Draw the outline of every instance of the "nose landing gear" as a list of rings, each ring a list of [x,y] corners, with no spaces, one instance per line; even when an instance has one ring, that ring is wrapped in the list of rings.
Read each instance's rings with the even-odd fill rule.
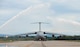
[[[46,41],[46,38],[42,37],[38,37],[34,40],[37,41]]]

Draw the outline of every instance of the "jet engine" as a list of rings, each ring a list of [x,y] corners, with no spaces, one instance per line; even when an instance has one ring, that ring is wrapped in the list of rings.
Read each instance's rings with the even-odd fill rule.
[[[28,37],[28,35],[25,36]]]
[[[54,35],[51,36],[54,37]]]
[[[37,32],[34,33],[37,34]]]
[[[45,31],[44,34],[46,34]]]
[[[18,36],[20,38],[23,36]]]

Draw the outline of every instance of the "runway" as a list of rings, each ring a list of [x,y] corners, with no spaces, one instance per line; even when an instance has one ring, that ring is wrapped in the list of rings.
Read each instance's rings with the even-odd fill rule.
[[[21,47],[80,47],[80,42],[67,41],[19,41],[15,42],[7,43],[5,44],[9,46],[6,47],[10,46]],[[3,44],[4,44],[4,43],[3,42]]]

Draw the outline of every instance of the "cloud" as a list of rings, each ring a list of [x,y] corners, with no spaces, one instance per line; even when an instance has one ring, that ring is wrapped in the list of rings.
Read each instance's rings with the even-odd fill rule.
[[[37,5],[31,6],[24,10],[18,14],[10,19],[11,19],[4,23],[4,24],[0,27],[0,31],[2,31],[6,33],[8,32],[10,34],[10,32],[16,33],[15,32],[18,32],[19,31],[21,33],[24,30],[25,33],[26,31],[38,30],[38,28],[33,26],[29,24],[33,22],[43,21],[44,22],[44,21],[47,21],[47,19],[45,18],[45,16],[49,16],[49,15],[52,15],[54,13],[49,8],[50,7],[50,4],[49,3],[37,4]],[[9,27],[7,28],[7,27]],[[28,28],[26,29],[26,28]],[[4,30],[4,29],[6,29]],[[15,27],[16,26],[16,27]],[[37,28],[37,29],[36,28]],[[21,32],[20,31],[21,31]]]
[[[15,12],[16,10],[4,9],[0,9],[0,15],[9,14],[11,14]]]
[[[46,30],[47,27],[47,30],[52,30],[50,31],[55,32],[60,33],[58,32],[64,33],[68,33],[68,35],[71,31],[72,34],[79,34],[80,28],[79,30],[80,26],[79,27],[80,23],[80,13],[79,15],[80,11],[80,6],[79,8],[80,4],[80,0],[33,0],[35,1],[31,0],[4,0],[0,2],[0,7],[1,5],[0,10],[1,10],[0,13],[0,18],[1,22],[3,20],[7,21],[4,23],[5,22],[1,23],[3,22],[0,23],[4,25],[1,26],[1,33],[9,33],[9,35],[12,31],[14,34],[17,33],[19,31],[20,33],[24,33],[21,31],[25,31],[24,32],[38,29],[38,28],[31,25],[28,23],[39,21],[47,22],[51,23],[51,25],[46,27],[43,26],[44,29],[42,30]],[[16,15],[19,11],[20,13],[17,15]],[[9,19],[11,20],[8,20]],[[76,33],[73,33],[74,32]]]
[[[18,13],[20,10],[17,10],[17,12],[14,8],[13,10],[11,9],[0,9],[0,26],[8,20]]]
[[[67,1],[68,0],[51,0],[51,1],[59,3],[63,3]]]
[[[80,28],[79,30],[80,26],[80,22],[74,20],[68,19],[57,17],[53,17],[47,16],[49,17],[45,17],[50,20],[53,26],[53,29],[50,31],[53,31],[57,33],[61,33],[66,34],[67,33],[69,35],[76,35],[74,34],[79,35],[80,33]],[[68,17],[68,16],[67,15],[67,17]],[[76,33],[73,33],[74,32]],[[73,34],[70,34],[71,33]]]
[[[80,22],[70,20],[62,18],[58,18],[58,22],[59,21],[63,23],[65,22],[66,23],[70,23],[71,24],[80,26]]]
[[[79,4],[80,0],[62,0],[61,5],[63,4],[64,6],[70,9],[76,10],[80,10],[80,6],[79,8],[80,4],[80,2]],[[58,0],[57,0],[57,1],[61,2]]]
[[[41,3],[43,1],[37,0],[26,0],[33,3]]]
[[[17,9],[25,9],[30,6],[33,5],[37,4],[41,4],[42,1],[36,0],[32,1],[34,0],[3,0],[2,2],[1,0],[0,7],[1,5],[0,9],[1,8],[7,9],[5,8],[10,9],[8,8]]]

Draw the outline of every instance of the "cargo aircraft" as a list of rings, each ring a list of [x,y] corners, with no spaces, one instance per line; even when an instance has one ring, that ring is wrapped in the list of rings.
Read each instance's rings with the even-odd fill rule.
[[[21,34],[15,35],[18,36],[26,35],[24,36],[29,37],[29,35],[33,34],[37,34],[36,35],[34,38],[34,40],[38,41],[39,40],[44,41],[48,39],[46,39],[47,35],[47,34],[51,34],[53,38],[54,37],[57,37],[54,35],[58,35],[58,37],[64,36],[62,35],[64,34],[59,34],[55,33],[45,32],[41,30],[41,24],[49,24],[47,23],[41,22],[37,22],[33,24],[39,23],[37,24],[39,24],[39,31],[35,32],[27,33]]]

